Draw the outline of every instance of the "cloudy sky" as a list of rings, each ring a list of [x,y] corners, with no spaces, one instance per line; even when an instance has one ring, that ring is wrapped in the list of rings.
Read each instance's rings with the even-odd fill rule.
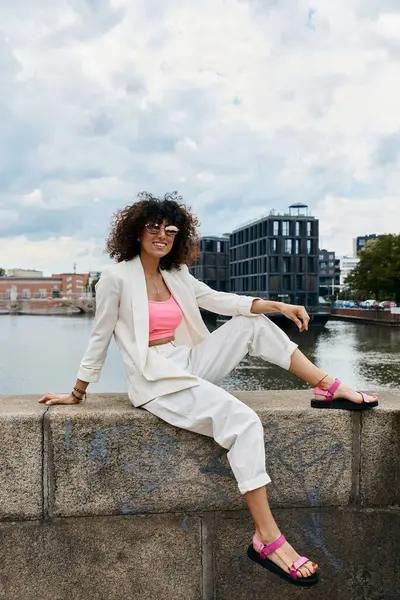
[[[201,233],[218,235],[274,209],[283,212],[291,202],[305,202],[320,220],[321,245],[342,254],[352,252],[352,237],[366,233],[398,232],[400,223],[400,11],[399,0],[185,0],[0,0],[0,266],[42,269],[47,273],[71,270],[75,261],[78,271],[97,270],[109,262],[103,251],[112,212],[133,200],[138,191],[145,190],[158,194],[177,189],[201,219]]]

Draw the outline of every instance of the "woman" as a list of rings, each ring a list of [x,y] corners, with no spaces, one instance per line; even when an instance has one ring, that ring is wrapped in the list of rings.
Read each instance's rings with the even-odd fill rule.
[[[106,246],[110,255],[117,263],[104,270],[96,288],[96,317],[88,347],[81,362],[76,383],[70,394],[46,394],[38,401],[47,404],[78,404],[85,395],[88,383],[98,381],[112,334],[120,347],[128,374],[129,396],[134,406],[139,406],[175,426],[213,437],[216,442],[228,450],[228,458],[240,490],[244,495],[255,524],[255,534],[247,555],[254,561],[292,583],[306,587],[318,582],[318,566],[306,558],[300,557],[280,532],[269,507],[265,486],[271,481],[265,469],[264,431],[258,416],[249,407],[215,384],[235,368],[247,353],[283,367],[313,385],[316,396],[313,405],[320,408],[366,409],[377,405],[376,399],[354,391],[330,377],[311,363],[279,328],[263,315],[278,311],[295,322],[301,332],[308,329],[309,317],[304,308],[260,299],[215,291],[189,274],[187,266],[198,254],[197,220],[174,193],[159,199],[143,192],[139,201],[118,211]],[[210,335],[202,320],[199,307],[221,314],[234,317]]]

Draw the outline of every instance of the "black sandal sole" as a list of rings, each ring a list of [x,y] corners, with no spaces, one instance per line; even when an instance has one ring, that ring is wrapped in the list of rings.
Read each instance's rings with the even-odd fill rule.
[[[249,559],[250,559],[269,571],[278,576],[288,583],[302,587],[309,587],[314,585],[319,582],[319,573],[317,572],[308,577],[293,579],[288,573],[284,571],[277,565],[267,558],[261,559],[259,554],[254,549],[252,545],[250,545],[247,551],[247,555]]]
[[[311,407],[319,409],[333,409],[355,411],[362,411],[369,410],[378,406],[380,402],[375,401],[368,403],[365,402],[357,404],[346,399],[335,399],[331,401],[321,400],[311,400]]]

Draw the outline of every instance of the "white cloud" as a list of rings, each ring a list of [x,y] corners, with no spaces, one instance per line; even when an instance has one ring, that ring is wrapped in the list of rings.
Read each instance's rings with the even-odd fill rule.
[[[39,0],[30,4],[16,0],[0,4],[0,83],[8,92],[0,96],[0,118],[4,124],[0,145],[0,210],[1,260],[4,266],[24,266],[27,258],[38,260],[37,269],[49,264],[45,252],[58,238],[70,241],[59,256],[60,264],[69,264],[91,238],[94,245],[103,246],[111,214],[145,188],[160,194],[177,188],[199,216],[203,232],[220,234],[273,208],[284,211],[292,201],[305,201],[320,220],[323,244],[341,253],[351,250],[351,237],[385,228],[399,229],[395,204],[400,192],[399,160],[400,46],[397,34],[400,12],[397,0],[350,0],[344,4],[321,0],[313,6],[304,0],[216,0],[163,2],[159,0]],[[22,247],[30,251],[25,255],[15,240],[24,235]],[[355,206],[359,216],[350,226]],[[377,219],[373,207],[383,213]]]
[[[321,247],[329,249],[342,248],[342,253],[351,255],[353,250],[352,241],[356,236],[372,233],[382,234],[394,232],[398,233],[400,221],[400,204],[399,197],[351,198],[328,196],[316,206],[316,212],[320,220],[320,233]]]

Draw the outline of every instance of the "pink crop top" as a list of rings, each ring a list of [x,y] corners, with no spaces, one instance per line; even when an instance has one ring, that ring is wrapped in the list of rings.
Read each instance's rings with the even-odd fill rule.
[[[174,337],[175,330],[180,324],[183,317],[182,310],[173,297],[171,296],[169,300],[165,301],[149,301],[149,341],[151,341],[163,338]]]

